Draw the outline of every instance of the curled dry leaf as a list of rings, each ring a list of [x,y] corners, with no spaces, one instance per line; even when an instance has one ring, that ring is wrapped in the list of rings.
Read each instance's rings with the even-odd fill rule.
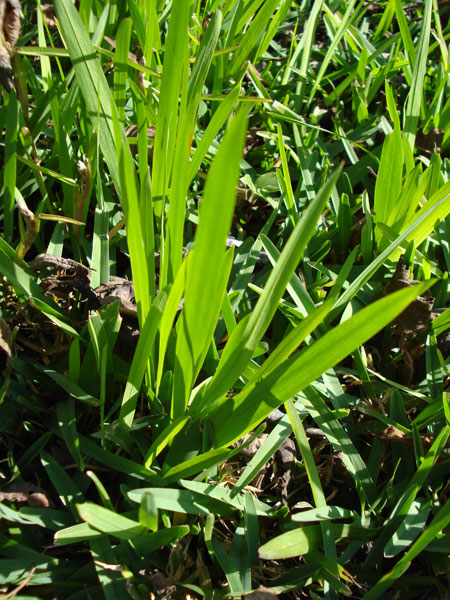
[[[20,12],[21,12],[19,0],[0,0],[0,82],[7,92],[11,92],[13,88],[12,78],[10,57],[13,53],[14,47],[20,33]]]
[[[10,502],[20,506],[21,505],[25,505],[36,508],[49,508],[53,506],[51,501],[44,489],[27,482],[11,484],[6,490],[0,492],[0,502]]]
[[[8,378],[10,373],[11,352],[12,348],[12,337],[11,332],[8,325],[4,319],[0,318],[0,373],[3,377]]]
[[[256,590],[244,596],[244,600],[275,600],[279,597],[275,592],[270,589],[260,585]]]
[[[3,25],[3,31],[6,43],[9,44],[11,50],[13,49],[20,34],[21,21],[20,16],[21,9],[19,0],[6,0],[5,13]]]

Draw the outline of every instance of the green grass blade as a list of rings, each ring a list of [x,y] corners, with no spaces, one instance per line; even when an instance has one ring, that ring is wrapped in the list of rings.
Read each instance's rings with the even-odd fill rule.
[[[151,307],[143,328],[134,354],[121,404],[119,419],[128,429],[131,427],[133,420],[138,397],[151,352],[152,352],[161,317],[167,300],[167,293],[161,291],[158,295],[154,303]]]
[[[308,387],[303,391],[301,402],[314,420],[318,427],[321,428],[325,435],[336,451],[342,451],[343,462],[349,472],[356,480],[363,490],[368,501],[373,502],[376,497],[376,490],[368,469],[350,438],[341,424],[333,415],[330,409],[314,388]]]
[[[245,388],[242,392],[233,398],[227,399],[208,415],[216,433],[216,445],[221,446],[231,443],[251,429],[282,403],[291,398],[350,353],[396,317],[414,298],[428,288],[431,283],[424,283],[400,291],[383,298],[361,310],[348,320],[331,330],[310,347],[292,356],[282,365],[254,384]]]
[[[383,148],[375,186],[374,207],[374,221],[383,223],[391,224],[391,218],[401,191],[402,183],[404,156],[403,158],[403,147],[400,130],[395,129],[392,133],[387,136],[383,144]],[[376,237],[380,238],[380,232],[376,229]]]
[[[317,222],[329,198],[331,191],[341,172],[341,167],[333,173],[319,192],[314,200],[303,214],[290,237],[277,263],[270,276],[262,294],[248,320],[243,331],[239,327],[234,330],[224,351],[216,373],[203,399],[203,406],[205,414],[209,414],[213,408],[213,403],[223,395],[234,383],[241,374],[243,369],[250,359],[257,344],[261,339],[278,308],[279,302],[287,286],[309,240],[314,233]]]
[[[312,88],[308,95],[308,106],[310,106],[314,98],[316,92],[319,88],[324,75],[329,64],[336,52],[336,49],[341,41],[350,23],[354,8],[357,0],[350,0],[350,2],[346,3],[346,11],[340,22],[338,30],[336,31],[328,48],[325,57],[321,60],[321,64],[319,70],[314,79],[314,83]]]
[[[238,82],[220,103],[202,136],[199,142],[189,165],[188,182],[192,181],[197,173],[204,158],[211,144],[230,115],[238,99],[240,91],[240,82]]]
[[[13,230],[15,199],[15,192],[17,169],[16,150],[17,146],[19,123],[18,102],[16,94],[9,94],[6,118],[4,159],[3,168],[3,234],[7,242],[11,243],[13,239]]]
[[[159,107],[155,133],[154,146],[152,180],[152,191],[155,203],[154,208],[156,217],[160,219],[164,209],[164,199],[168,190],[174,156],[178,124],[178,113],[179,97],[183,82],[183,72],[187,73],[189,69],[188,54],[188,27],[191,1],[187,0],[183,2],[176,2],[172,6],[165,46],[163,69],[160,92]]]
[[[58,422],[62,436],[70,453],[81,471],[84,471],[84,462],[81,455],[79,444],[79,440],[76,423],[75,404],[73,398],[68,398],[67,400],[59,402],[57,406],[57,412]]]
[[[412,546],[397,562],[391,571],[382,576],[380,580],[364,595],[363,600],[375,600],[397,581],[400,576],[409,568],[413,559],[419,555],[429,544],[435,540],[437,535],[443,531],[450,524],[450,501],[448,500],[440,509],[430,523]]]
[[[114,79],[114,100],[116,104],[120,121],[125,124],[126,83],[127,83],[128,68],[127,64],[131,33],[132,22],[130,18],[122,19],[117,32],[115,60]]]
[[[175,382],[179,384],[178,403],[173,408],[173,417],[183,415],[191,389],[209,347],[222,305],[231,262],[232,254],[225,251],[225,244],[233,215],[237,183],[247,120],[245,111],[241,110],[230,123],[218,153],[210,170],[199,212],[199,222],[196,233],[193,254],[187,267],[184,307],[180,317],[176,352],[177,358],[175,373]]]
[[[450,190],[445,184],[415,216],[413,223],[406,228],[396,239],[367,266],[362,273],[353,280],[336,303],[336,305],[330,313],[330,319],[335,318],[336,314],[356,295],[361,288],[371,277],[386,261],[390,257],[395,253],[405,240],[423,240],[425,235],[433,229],[435,224],[448,214],[448,205],[450,201]]]
[[[98,131],[100,147],[115,187],[119,195],[121,188],[111,114],[112,113],[111,94],[104,74],[98,61],[97,54],[78,13],[73,3],[62,0],[55,0],[55,7],[63,38],[70,55],[76,75],[78,83],[86,105],[89,117],[93,122]]]
[[[431,26],[432,4],[432,0],[425,0],[424,16],[423,18],[421,32],[418,44],[417,57],[414,67],[410,92],[406,108],[404,119],[403,131],[412,152],[414,147],[423,97],[424,81],[426,72],[430,33]]]
[[[234,79],[241,70],[244,63],[249,57],[253,49],[257,47],[257,43],[271,17],[277,8],[280,0],[266,0],[263,5],[250,24],[240,39],[240,49],[234,55],[229,66],[230,78]]]

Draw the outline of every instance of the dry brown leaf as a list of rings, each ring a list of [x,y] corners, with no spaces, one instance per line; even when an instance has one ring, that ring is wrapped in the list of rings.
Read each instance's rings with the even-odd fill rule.
[[[4,319],[0,318],[0,373],[3,377],[8,378],[10,373],[10,368],[12,345],[12,335],[10,329],[8,325]]]

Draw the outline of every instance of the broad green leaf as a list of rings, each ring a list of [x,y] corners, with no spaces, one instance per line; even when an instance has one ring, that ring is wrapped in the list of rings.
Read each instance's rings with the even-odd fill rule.
[[[292,514],[292,521],[297,522],[309,522],[326,520],[349,519],[354,519],[358,515],[353,511],[337,506],[326,505],[321,507],[300,511]]]
[[[133,546],[138,554],[146,558],[154,552],[162,548],[171,544],[175,541],[189,534],[191,528],[187,525],[181,525],[162,529],[156,532],[143,534],[133,539]]]
[[[212,483],[205,483],[200,481],[186,480],[180,480],[179,482],[185,489],[217,499],[227,503],[234,509],[238,509],[244,512],[246,508],[247,504],[246,498],[247,492],[243,494],[236,493],[236,488],[223,487]],[[258,516],[270,516],[271,508],[269,505],[257,499],[254,499],[254,507]]]
[[[103,534],[98,530],[90,526],[87,522],[84,522],[61,529],[55,533],[54,542],[59,545],[65,545],[87,541],[91,539],[100,538]]]
[[[304,555],[311,551],[320,549],[323,544],[321,529],[319,524],[308,525],[291,530],[274,538],[259,548],[259,555],[262,560],[272,560],[288,558]],[[370,529],[354,525],[331,523],[331,529],[334,540],[345,538],[367,541],[371,539],[378,533],[379,529]]]
[[[384,557],[392,557],[405,550],[416,538],[423,530],[426,524],[430,512],[431,506],[422,499],[417,499],[411,503],[411,506],[400,527],[388,541],[384,551]]]
[[[89,526],[102,532],[124,540],[132,539],[145,531],[145,528],[138,522],[132,520],[104,507],[95,504],[87,501],[86,503],[78,504],[77,508],[79,515],[83,521],[89,524]]]
[[[212,513],[225,517],[233,514],[234,510],[231,506],[224,502],[215,498],[200,494],[193,491],[171,488],[143,488],[129,491],[127,495],[134,502],[140,503],[145,493],[151,492],[155,500],[155,504],[158,509],[172,511],[187,514],[204,515]]]
[[[168,190],[174,156],[178,123],[178,111],[180,91],[185,84],[187,73],[189,69],[188,52],[188,28],[190,13],[191,0],[177,2],[172,5],[165,45],[163,72],[161,83],[159,104],[154,143],[152,182],[152,192],[154,196],[156,217],[160,218],[164,211],[164,201]]]
[[[156,506],[153,495],[150,493],[146,493],[142,498],[139,508],[138,515],[140,524],[150,530],[154,532],[158,531],[158,509]]]

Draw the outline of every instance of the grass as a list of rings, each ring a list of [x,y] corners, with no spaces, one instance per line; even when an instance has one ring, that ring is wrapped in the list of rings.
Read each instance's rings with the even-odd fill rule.
[[[377,3],[334,0],[216,0],[181,2],[134,0],[124,3],[54,0],[55,16],[40,2],[22,1],[23,26],[12,61],[16,89],[3,92],[1,154],[3,160],[0,313],[3,382],[0,395],[0,592],[14,598],[239,598],[262,587],[283,598],[448,598],[450,548],[448,354],[450,186],[450,98],[448,92],[448,6],[432,0],[412,4],[395,0]],[[95,309],[71,269],[33,271],[29,262],[39,253],[72,259],[91,268],[91,291],[117,274],[134,281],[137,318],[122,315],[117,302]],[[295,441],[296,455],[286,459],[287,439]],[[275,409],[282,409],[276,424],[268,418]]]

